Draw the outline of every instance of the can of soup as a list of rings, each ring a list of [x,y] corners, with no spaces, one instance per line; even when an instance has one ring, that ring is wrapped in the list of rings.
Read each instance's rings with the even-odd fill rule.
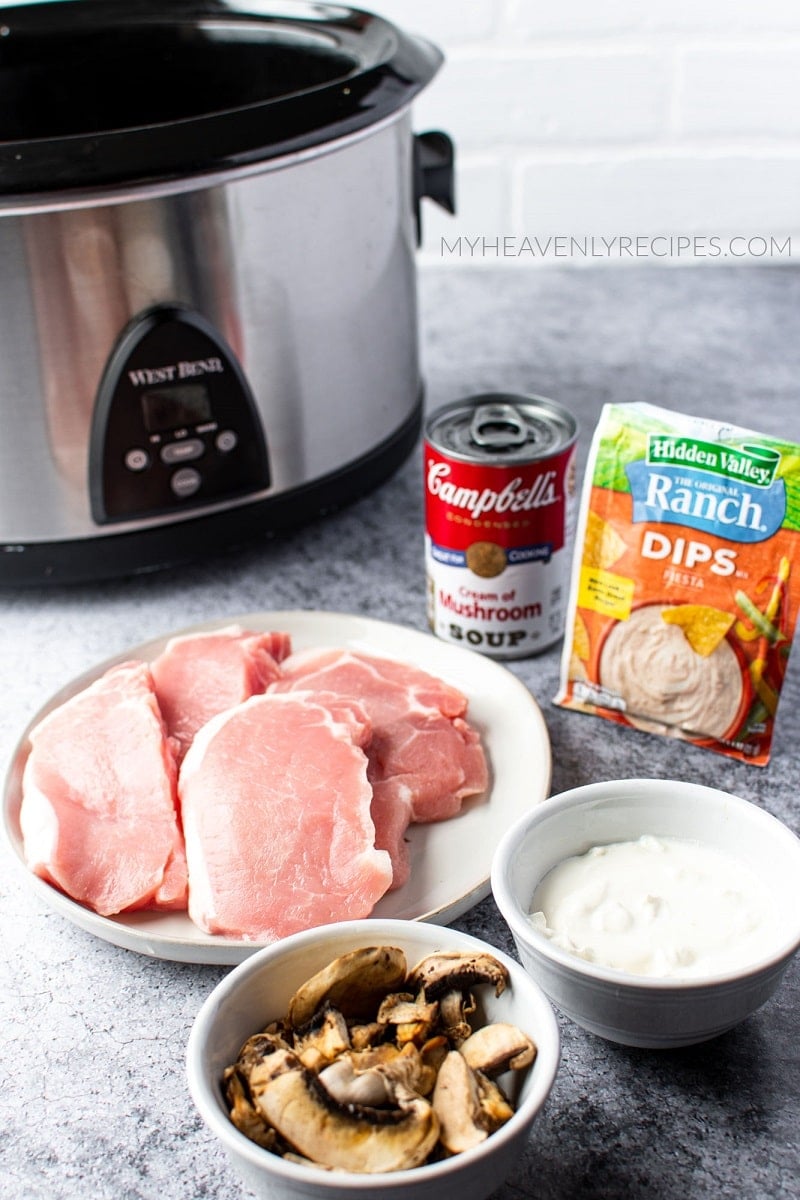
[[[438,409],[426,422],[424,450],[426,530],[425,541],[428,619],[433,632],[446,641],[470,647],[497,659],[528,657],[555,643],[564,632],[570,554],[577,505],[576,454],[577,424],[571,414],[558,403],[539,397],[489,392]]]

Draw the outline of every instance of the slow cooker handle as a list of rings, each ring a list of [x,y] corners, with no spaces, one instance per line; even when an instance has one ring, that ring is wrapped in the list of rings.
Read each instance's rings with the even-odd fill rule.
[[[421,216],[421,198],[429,197],[451,214],[455,214],[454,158],[455,154],[453,142],[448,135],[440,131],[431,131],[414,135],[413,153],[414,191],[414,203],[418,246],[422,239]]]

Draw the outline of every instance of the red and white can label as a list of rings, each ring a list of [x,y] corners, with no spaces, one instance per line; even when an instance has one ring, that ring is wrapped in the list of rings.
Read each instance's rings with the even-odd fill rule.
[[[543,459],[499,465],[458,459],[425,442],[426,561],[428,617],[432,631],[445,640],[464,645],[496,658],[520,658],[535,654],[555,642],[564,632],[571,544],[574,531],[577,492],[574,443]]]

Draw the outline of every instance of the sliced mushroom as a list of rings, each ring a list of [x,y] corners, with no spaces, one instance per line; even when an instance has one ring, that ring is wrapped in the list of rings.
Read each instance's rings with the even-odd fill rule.
[[[457,1049],[449,1052],[440,1067],[433,1095],[433,1107],[440,1126],[440,1140],[450,1154],[459,1154],[480,1144],[488,1137],[488,1130],[482,1114],[480,1092],[475,1074]]]
[[[349,1029],[351,1044],[354,1050],[362,1050],[375,1045],[379,1043],[385,1034],[385,1027],[380,1025],[375,1021],[365,1023],[349,1023]]]
[[[293,996],[289,1004],[287,1020],[290,1026],[296,1029],[306,1024],[326,1001],[338,1009],[347,1017],[371,1018],[382,997],[403,986],[407,965],[403,951],[393,947],[380,946],[361,948],[339,957],[304,983]]]
[[[340,1104],[356,1104],[380,1107],[393,1103],[396,1089],[399,1085],[422,1096],[431,1093],[435,1082],[435,1071],[423,1061],[421,1054],[412,1042],[400,1049],[388,1043],[386,1045],[362,1052],[351,1052],[342,1056],[320,1073],[319,1080]]]
[[[278,1153],[278,1138],[275,1130],[270,1127],[259,1110],[255,1108],[250,1098],[245,1081],[236,1067],[228,1067],[223,1075],[223,1086],[231,1120],[236,1127],[248,1138],[264,1148]]]
[[[378,1011],[377,1022],[382,1026],[392,1025],[395,1030],[395,1037],[399,1046],[408,1043],[423,1044],[432,1031],[438,1017],[438,1004],[426,1002],[421,994],[416,998],[410,993],[392,993],[384,999]]]
[[[288,1050],[292,1048],[279,1033],[265,1031],[249,1038],[242,1047],[235,1065],[240,1068],[244,1077],[248,1076],[253,1066],[262,1062],[264,1058],[279,1050]]]
[[[473,1032],[469,1019],[476,1009],[476,1002],[471,993],[465,993],[459,990],[454,990],[444,993],[439,1002],[441,1032],[458,1046],[462,1042],[469,1038]]]
[[[444,1059],[451,1048],[447,1038],[442,1035],[437,1035],[426,1042],[421,1048],[420,1055],[422,1066],[425,1073],[422,1081],[425,1086],[420,1088],[421,1094],[427,1095],[433,1090],[438,1072]]]
[[[394,1107],[385,1112],[374,1108],[353,1109],[339,1105],[298,1061],[287,1054],[279,1065],[277,1052],[263,1065],[267,1068],[259,1078],[251,1078],[250,1087],[254,1102],[265,1118],[291,1146],[293,1151],[324,1166],[362,1173],[370,1173],[408,1169],[423,1163],[436,1143],[439,1129],[438,1121],[430,1103],[399,1085],[395,1088]]]
[[[242,1073],[245,1079],[254,1104],[263,1112],[258,1099],[261,1092],[276,1078],[292,1070],[306,1070],[298,1058],[291,1049],[275,1048],[272,1053],[258,1061],[254,1059]]]
[[[392,1042],[388,1041],[380,1044],[359,1050],[353,1049],[350,1054],[356,1069],[362,1071],[390,1063],[400,1056],[405,1055],[409,1052],[413,1052],[415,1048],[412,1046],[401,1049]]]
[[[536,1055],[536,1047],[532,1040],[515,1026],[504,1022],[497,1022],[478,1029],[459,1047],[462,1054],[472,1068],[491,1075],[508,1068],[516,1070],[529,1066],[533,1062]]]
[[[294,1050],[305,1066],[317,1072],[323,1069],[325,1065],[333,1062],[337,1057],[350,1049],[350,1039],[348,1027],[343,1016],[339,1010],[329,1007],[316,1014],[312,1021],[297,1032],[294,1039]]]
[[[408,975],[407,985],[415,990],[423,987],[426,1000],[433,1001],[448,993],[455,991],[465,992],[477,983],[490,983],[498,996],[503,992],[508,982],[508,972],[497,959],[488,954],[457,951],[449,951],[430,955],[417,964]]]
[[[384,1074],[376,1066],[358,1071],[351,1055],[344,1055],[335,1062],[326,1067],[319,1075],[319,1081],[333,1099],[343,1106],[353,1105],[380,1108],[392,1104],[394,1097],[392,1086]]]
[[[409,1041],[394,1057],[387,1056],[385,1061],[376,1063],[375,1069],[380,1071],[392,1086],[401,1085],[424,1097],[431,1093],[435,1082],[435,1074],[432,1070],[430,1064],[425,1062],[417,1046]]]
[[[478,1087],[479,1100],[481,1113],[481,1124],[486,1126],[488,1133],[495,1132],[513,1116],[514,1110],[511,1104],[497,1083],[481,1072],[476,1070],[475,1075]]]
[[[432,1024],[436,1021],[438,1014],[438,1005],[434,1003],[428,1003],[410,993],[392,993],[383,1000],[377,1014],[377,1022],[384,1025],[391,1024],[395,1025],[420,1022]]]

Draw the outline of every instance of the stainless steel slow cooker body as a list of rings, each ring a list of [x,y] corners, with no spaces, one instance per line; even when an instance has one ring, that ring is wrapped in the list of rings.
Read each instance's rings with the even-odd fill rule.
[[[439,67],[439,52],[367,14],[328,5],[227,4],[214,0],[139,0],[121,20],[113,2],[70,2],[0,13],[0,80],[23,76],[21,64],[35,64],[19,94],[29,98],[43,60],[52,68],[54,39],[76,38],[89,68],[111,45],[121,58],[75,102],[76,114],[18,113],[12,133],[38,135],[0,139],[0,264],[4,301],[0,309],[0,394],[5,433],[0,441],[0,582],[69,581],[156,567],[298,523],[366,492],[400,464],[417,441],[421,411],[415,268],[418,200],[426,192],[449,205],[448,145],[411,134],[410,102]],[[136,74],[114,36],[138,56],[152,44],[162,72],[175,72],[162,98],[149,96],[144,125],[129,93]],[[283,78],[237,89],[236,70],[256,72],[280,63]],[[211,115],[180,92],[213,93],[221,92]],[[113,91],[103,130],[87,117]],[[232,62],[213,77],[227,46]],[[152,88],[153,61],[139,85]]]

